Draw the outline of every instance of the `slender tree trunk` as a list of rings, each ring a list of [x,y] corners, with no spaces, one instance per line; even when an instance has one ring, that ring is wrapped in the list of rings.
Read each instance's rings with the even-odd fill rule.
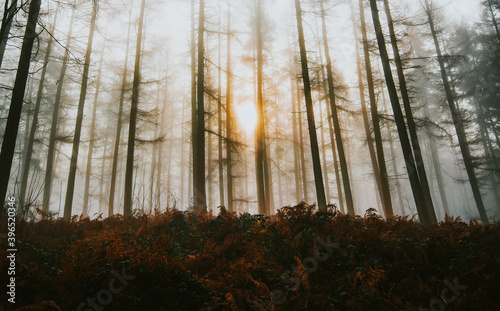
[[[162,186],[163,164],[163,157],[164,145],[162,140],[158,147],[158,160],[157,158],[158,165],[158,169],[156,177],[157,177],[156,186],[157,206],[161,209],[161,190]],[[166,135],[165,133],[166,129],[165,128],[166,110],[168,106],[168,90],[169,92],[168,83],[168,76],[165,83],[165,90],[164,99],[163,103],[160,116],[160,135],[162,136]],[[167,207],[169,200],[169,194],[167,191]],[[171,157],[169,154],[169,162]],[[167,188],[168,190],[169,184]]]
[[[95,23],[97,12],[97,1],[95,0],[93,3],[90,28],[85,58],[82,81],[76,121],[73,142],[72,154],[70,164],[64,210],[64,214],[63,216],[65,220],[69,220],[71,216],[73,201],[75,182],[78,159],[80,140],[84,108],[88,83],[88,77],[94,32],[95,30]]]
[[[13,0],[9,6],[9,2],[10,1],[6,0],[4,4],[4,13],[1,25],[0,32],[0,68],[1,68],[6,47],[10,32],[11,25],[15,15],[17,12],[17,0]]]
[[[343,183],[348,214],[355,215],[352,195],[346,157],[344,149],[340,125],[335,97],[332,67],[332,64],[330,56],[325,19],[324,0],[320,1],[321,9],[322,27],[324,48],[327,65],[326,65],[328,85],[328,92],[332,119],[333,121],[335,135],[339,157]]]
[[[326,147],[324,130],[324,126],[323,109],[319,106],[320,114],[321,125],[320,130],[320,135],[321,149],[323,164],[321,165],[325,168],[323,171],[324,178],[325,184],[325,191],[326,199],[328,204],[331,202],[330,195],[329,179],[328,168],[328,164],[326,156]]]
[[[11,101],[7,122],[4,134],[0,156],[0,166],[2,169],[0,172],[0,203],[5,202],[10,176],[19,125],[26,86],[28,76],[32,50],[34,40],[37,36],[36,31],[36,27],[41,1],[39,0],[32,0],[29,10],[27,23],[22,45]]]
[[[122,81],[120,93],[119,109],[117,119],[117,123],[115,139],[114,143],[113,156],[112,168],[110,186],[108,209],[108,218],[114,214],[114,202],[116,190],[116,180],[118,164],[119,150],[121,139],[123,108],[126,90],[126,86],[128,71],[128,64],[130,36],[131,23],[132,11],[132,4],[130,4],[129,18],[125,54],[124,67],[122,75]]]
[[[219,15],[219,20],[218,43],[218,81],[217,98],[218,130],[218,175],[219,183],[218,181],[219,191],[219,206],[225,206],[224,180],[223,165],[223,131],[222,108],[222,80],[221,54],[221,17],[220,12]],[[219,0],[219,12],[221,9],[220,2]]]
[[[99,213],[101,216],[104,212],[103,206],[104,196],[103,197],[104,191],[104,179],[106,164],[107,147],[108,143],[108,139],[106,136],[104,139],[104,143],[102,156],[102,160],[100,176],[100,181],[99,186],[100,184],[99,191]]]
[[[48,150],[47,159],[44,182],[44,188],[42,208],[45,215],[49,210],[53,174],[55,166],[54,164],[56,137],[58,125],[58,120],[65,75],[69,58],[69,50],[72,37],[72,30],[74,18],[74,9],[73,7],[68,34],[65,47],[65,51],[58,81],[52,117],[52,122],[50,132]]]
[[[264,171],[265,161],[265,135],[264,126],[265,122],[264,115],[262,81],[263,55],[262,21],[261,13],[261,0],[257,0],[257,79],[257,106],[258,120],[256,130],[256,171],[257,183],[258,205],[259,214],[266,214],[267,208],[266,204],[265,177],[266,175]]]
[[[404,110],[412,145],[412,149],[414,154],[417,171],[424,196],[424,199],[430,219],[431,223],[437,223],[436,215],[428,182],[427,175],[422,155],[417,133],[416,125],[414,120],[405,78],[404,74],[402,61],[400,55],[393,22],[388,0],[384,0],[384,5],[389,27],[392,47],[394,55],[394,60],[396,65],[400,89],[402,97]]]
[[[19,206],[24,209],[25,200],[31,161],[32,157],[34,143],[36,131],[38,127],[38,117],[40,109],[41,101],[43,96],[43,92],[45,80],[46,71],[49,60],[50,55],[52,48],[53,39],[51,35],[49,35],[49,40],[48,40],[45,54],[44,58],[43,67],[40,78],[38,89],[37,97],[34,110],[32,122],[29,133],[29,138],[27,142],[26,154],[24,158],[22,173],[22,178],[19,199]],[[58,7],[57,5],[54,18],[50,31],[52,34],[54,31],[57,19]]]
[[[428,212],[424,199],[424,195],[417,171],[411,146],[398,97],[390,65],[384,37],[382,32],[376,0],[370,0],[373,21],[377,37],[377,41],[385,75],[386,84],[389,94],[394,115],[399,136],[401,143],[407,169],[416,205],[421,222],[425,224],[434,223]],[[392,215],[392,210],[390,213],[386,213],[386,217]]]
[[[299,114],[299,110],[297,106],[297,97],[296,82],[293,80],[296,75],[295,71],[295,67],[292,63],[290,67],[291,68],[290,83],[291,81],[292,111],[293,142],[294,160],[294,166],[295,188],[295,193],[296,203],[300,202],[302,198],[301,193],[301,168],[298,132],[298,126],[297,115]]]
[[[434,139],[431,134],[429,130],[427,135],[430,149],[430,152],[433,163],[440,195],[441,200],[445,214],[451,214],[449,209],[447,196],[442,173],[441,162],[436,143]],[[427,104],[424,107],[424,112],[426,117],[430,117],[430,113]]]
[[[205,7],[204,0],[200,0],[199,13],[198,42],[198,58],[197,89],[197,107],[196,112],[197,116],[196,120],[197,122],[196,133],[193,148],[193,165],[194,197],[194,207],[196,213],[205,212],[207,209],[206,193],[205,170],[205,120],[204,116],[205,112],[204,101],[204,80],[205,72],[204,63],[205,59],[204,55],[204,51],[205,11],[204,13]]]
[[[308,68],[307,59],[302,21],[302,12],[300,6],[300,0],[295,0],[295,4],[300,52],[301,56],[302,72],[307,115],[309,132],[311,145],[311,149],[316,190],[317,201],[318,207],[320,211],[326,211],[326,201],[319,153],[313,107],[311,95],[311,89]]]
[[[305,202],[309,202],[308,190],[307,175],[306,165],[305,158],[304,134],[303,128],[302,109],[301,101],[299,99],[298,104],[298,108],[297,113],[299,133],[300,158],[300,164],[302,180],[303,195],[303,199]],[[298,79],[297,78],[296,83],[297,98],[301,97]]]
[[[86,175],[85,182],[83,207],[83,211],[82,213],[84,217],[88,217],[88,208],[90,181],[92,165],[92,158],[95,140],[95,130],[96,116],[98,104],[98,100],[100,89],[101,78],[102,70],[102,64],[104,56],[105,46],[104,44],[101,55],[96,83],[96,88],[94,98],[90,131],[89,144],[87,158]]]
[[[232,165],[233,167],[232,158],[232,151],[233,145],[232,136],[232,110],[231,85],[232,81],[231,70],[231,4],[230,0],[228,2],[228,13],[227,20],[228,18],[227,41],[227,64],[226,107],[226,137],[227,177],[228,208],[231,213],[234,209],[233,202],[233,186]]]
[[[155,186],[155,177],[158,171],[157,166],[161,158],[157,156],[157,151],[159,148],[158,144],[161,144],[161,141],[154,141],[152,148],[151,167],[150,181],[149,202],[149,213],[151,214],[154,209],[155,209],[158,202],[154,203],[154,201],[157,197],[158,192],[155,194],[156,187]],[[161,112],[162,110],[160,106],[160,83],[158,83],[156,93],[156,106],[157,112],[155,116],[154,137],[155,140],[158,138],[158,134],[160,118]]]
[[[194,0],[191,0],[191,50],[190,48],[191,56],[191,137],[190,153],[189,164],[193,174],[189,174],[188,191],[189,195],[193,194],[193,206],[197,205],[196,204],[194,193],[196,187],[195,183],[196,177],[197,172],[194,167],[194,156],[197,151],[195,146],[196,142],[197,124],[197,94],[196,71],[196,53],[195,30],[195,13]]]
[[[360,100],[364,125],[365,133],[367,139],[366,143],[369,151],[370,158],[372,165],[374,173],[374,178],[377,188],[377,200],[383,202],[384,198],[384,194],[380,172],[375,151],[374,143],[370,128],[370,123],[366,106],[365,94],[362,73],[361,59],[359,49],[359,38],[356,26],[357,25],[354,13],[354,8],[355,7],[351,6],[352,12],[352,18],[355,40],[356,48],[357,73],[358,79],[358,86],[360,94]]]
[[[379,173],[381,182],[382,200],[384,211],[386,217],[393,215],[393,211],[392,202],[389,185],[386,164],[384,152],[377,105],[375,94],[372,70],[368,43],[364,8],[362,0],[359,0],[359,4],[364,52],[368,86],[371,109],[371,114],[373,125]]]
[[[124,216],[127,217],[132,215],[133,200],[133,189],[132,185],[133,179],[134,159],[136,128],[137,117],[139,96],[140,74],[141,50],[144,18],[145,4],[145,0],[142,0],[141,5],[137,38],[135,60],[133,85],[132,100],[130,116],[127,155],[125,179],[124,200]]]
[[[489,223],[488,217],[485,210],[484,204],[482,199],[478,182],[474,169],[465,130],[463,124],[463,120],[459,110],[456,105],[452,92],[448,78],[448,74],[445,68],[444,61],[434,25],[434,21],[432,17],[432,12],[428,0],[425,0],[426,10],[428,17],[429,25],[434,42],[437,55],[443,83],[445,90],[447,101],[450,109],[457,134],[460,148],[472,190],[479,214],[483,223]]]
[[[270,152],[271,148],[270,147],[270,143],[265,140],[264,149],[264,163],[265,185],[266,211],[266,215],[272,215],[274,212],[274,194],[273,189],[272,172],[272,168]],[[267,124],[264,128],[265,137],[270,137],[270,136]],[[268,119],[265,116],[264,120]]]

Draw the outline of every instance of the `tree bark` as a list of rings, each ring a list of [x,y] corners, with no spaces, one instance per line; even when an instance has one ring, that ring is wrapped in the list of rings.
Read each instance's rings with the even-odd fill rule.
[[[193,148],[193,156],[194,208],[196,213],[206,212],[207,208],[206,193],[205,170],[205,120],[204,116],[205,112],[204,101],[204,79],[205,73],[204,62],[205,60],[204,53],[205,9],[204,0],[200,0],[199,13],[198,42],[198,62],[197,85],[197,97],[196,122],[197,120],[196,133]]]
[[[258,205],[259,214],[266,214],[267,209],[266,202],[265,174],[264,170],[265,160],[265,152],[264,109],[262,84],[263,50],[261,6],[261,0],[257,0],[257,52],[257,107],[258,119],[255,138],[256,138],[256,171],[257,183]]]
[[[301,58],[303,81],[307,115],[310,140],[314,175],[317,201],[318,207],[320,211],[326,211],[326,201],[319,152],[313,108],[312,102],[310,81],[309,77],[307,59],[302,21],[302,12],[300,6],[300,0],[295,0],[295,4],[299,42]]]
[[[127,149],[126,171],[125,176],[124,201],[124,217],[132,216],[133,206],[133,184],[134,157],[135,145],[136,127],[138,107],[139,97],[141,51],[145,5],[145,0],[142,0],[141,5],[137,38],[134,71],[132,98],[129,126],[129,131]]]
[[[11,171],[12,163],[20,120],[27,80],[29,71],[33,42],[37,35],[36,31],[36,27],[41,1],[39,0],[32,0],[29,10],[27,23],[22,45],[11,101],[7,122],[4,134],[0,156],[0,166],[2,169],[0,172],[0,203],[5,202]]]

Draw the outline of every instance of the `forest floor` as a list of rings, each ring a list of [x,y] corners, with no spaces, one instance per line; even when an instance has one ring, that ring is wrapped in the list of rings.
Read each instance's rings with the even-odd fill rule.
[[[500,221],[486,225],[449,218],[438,225],[425,226],[412,220],[395,217],[385,220],[370,211],[363,218],[344,215],[332,209],[325,213],[317,213],[314,206],[303,203],[293,207],[284,207],[273,217],[246,214],[238,215],[222,209],[217,217],[173,210],[128,218],[119,216],[94,220],[75,218],[71,221],[51,220],[24,222],[18,219],[16,225],[15,304],[9,303],[6,289],[2,290],[0,310],[275,310],[496,310],[500,305]],[[8,284],[8,249],[3,238],[0,253],[1,284]],[[7,232],[7,217],[1,213],[1,232]]]

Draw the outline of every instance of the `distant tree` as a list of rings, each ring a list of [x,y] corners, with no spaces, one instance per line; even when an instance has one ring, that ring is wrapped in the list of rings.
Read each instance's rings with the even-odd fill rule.
[[[56,144],[56,137],[58,125],[58,121],[65,76],[69,59],[69,49],[71,44],[73,24],[75,15],[75,6],[73,5],[67,37],[65,45],[65,50],[59,75],[54,103],[53,107],[49,137],[47,158],[44,182],[44,188],[42,202],[42,209],[45,215],[49,212],[50,199],[52,186],[52,180],[54,173],[54,163]]]
[[[37,35],[36,30],[36,26],[40,9],[41,0],[32,0],[30,4],[27,22],[20,55],[19,60],[18,67],[14,84],[9,112],[0,154],[0,167],[3,167],[0,171],[0,203],[5,202],[10,176],[18,131],[28,75],[30,65],[33,43]]]

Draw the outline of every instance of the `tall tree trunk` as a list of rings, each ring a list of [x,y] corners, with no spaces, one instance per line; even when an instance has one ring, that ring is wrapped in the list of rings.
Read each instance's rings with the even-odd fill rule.
[[[132,10],[132,4],[130,4],[129,17],[126,46],[125,51],[125,56],[120,93],[119,109],[117,117],[117,124],[114,144],[113,155],[112,169],[111,176],[108,209],[108,218],[114,214],[114,202],[116,190],[116,180],[119,154],[119,150],[121,139],[123,108],[126,90],[127,77],[128,73],[128,59],[129,55],[130,35],[131,24]]]
[[[393,215],[393,211],[392,202],[389,185],[386,164],[381,133],[380,124],[377,105],[374,87],[373,76],[369,51],[364,8],[363,4],[363,0],[359,0],[359,4],[361,24],[363,45],[368,86],[371,109],[371,114],[375,139],[376,150],[378,163],[378,167],[381,181],[382,201],[383,206],[386,217]]]
[[[101,216],[104,212],[103,206],[104,196],[103,197],[104,191],[104,179],[106,164],[107,148],[108,142],[108,138],[106,137],[105,136],[104,141],[102,156],[102,159],[100,175],[99,190],[99,213]]]
[[[157,160],[158,164],[157,179],[156,184],[157,206],[161,209],[161,190],[162,186],[163,164],[163,154],[164,148],[163,141],[160,141],[158,148],[158,158]],[[160,116],[160,135],[162,136],[166,135],[165,132],[166,107],[168,107],[168,90],[169,92],[168,83],[168,77],[166,78],[165,87],[164,99],[163,103]],[[169,194],[167,191],[167,207],[168,205]],[[169,162],[171,157],[169,156]]]
[[[418,175],[424,196],[424,199],[431,223],[437,223],[436,215],[428,182],[427,175],[422,155],[417,133],[416,125],[414,120],[405,78],[404,74],[402,61],[400,55],[395,32],[391,13],[388,0],[384,0],[385,13],[387,17],[393,53],[394,53],[394,60],[396,65],[399,82],[400,91],[402,96],[404,110],[408,128],[410,135]]]
[[[223,134],[222,105],[222,80],[221,47],[221,17],[219,12],[219,21],[218,42],[218,81],[217,98],[218,130],[218,175],[219,183],[218,181],[219,191],[219,206],[225,206],[224,178],[223,167]],[[221,8],[219,0],[219,11],[220,13]]]
[[[37,36],[36,31],[36,27],[41,1],[39,0],[32,0],[29,10],[27,23],[22,45],[11,101],[7,122],[4,134],[0,156],[0,166],[2,169],[0,172],[0,205],[5,202],[11,171],[12,163],[20,120],[27,79],[28,78],[32,49],[34,40]]]
[[[52,116],[52,122],[50,132],[46,166],[44,182],[44,188],[42,208],[44,214],[47,214],[49,210],[52,181],[54,169],[56,166],[54,164],[56,137],[58,125],[58,120],[65,75],[69,58],[69,48],[70,48],[75,10],[73,6],[65,48],[65,51],[58,81]]]
[[[15,15],[17,11],[17,0],[13,0],[9,6],[9,2],[10,1],[6,0],[4,4],[4,14],[2,20],[0,31],[0,68],[1,68],[6,47],[10,32],[11,25]]]
[[[307,60],[307,52],[305,46],[305,42],[302,21],[302,12],[300,6],[300,0],[295,0],[295,4],[300,52],[301,56],[302,72],[307,115],[310,140],[314,175],[317,200],[318,207],[320,211],[326,211],[326,201],[319,153],[313,107],[311,94],[311,90]]]
[[[440,195],[441,200],[445,214],[451,214],[449,209],[447,196],[442,173],[441,162],[436,143],[435,139],[431,135],[429,130],[427,135],[430,149],[430,152],[433,163]],[[424,105],[424,113],[426,117],[430,117],[430,111],[429,113],[428,105]]]
[[[270,151],[271,150],[270,146],[270,142],[265,140],[264,147],[264,161],[265,187],[266,209],[266,215],[272,215],[274,212],[274,195],[273,188],[272,173],[272,169]],[[270,137],[270,136],[267,124],[265,124],[264,129],[265,137]],[[264,117],[264,121],[268,118]]]
[[[429,224],[433,222],[428,212],[424,199],[424,195],[417,171],[413,154],[405,123],[392,74],[391,68],[380,21],[376,0],[370,0],[373,21],[376,33],[379,50],[383,66],[385,76],[386,84],[389,94],[393,111],[398,132],[405,160],[407,171],[410,181],[416,206],[420,217],[420,221],[425,224]],[[386,216],[393,215],[391,210],[390,214],[386,213]]]
[[[155,141],[152,146],[151,169],[150,180],[149,185],[150,183],[149,200],[149,213],[151,214],[156,207],[154,201],[157,197],[158,192],[155,194],[156,187],[155,186],[155,178],[156,174],[159,170],[157,169],[157,165],[160,161],[161,157],[157,157],[157,151],[161,142]],[[162,109],[160,107],[160,83],[158,83],[156,93],[156,107],[157,111],[155,116],[154,133],[154,140],[156,140],[158,136],[160,117]],[[158,203],[158,200],[155,202]]]
[[[205,7],[204,0],[200,0],[199,13],[198,40],[198,63],[197,86],[197,105],[196,110],[197,118],[196,135],[194,136],[193,157],[194,207],[196,213],[204,212],[207,210],[206,193],[205,170],[205,120],[204,116],[205,112],[204,101],[204,80],[205,72],[204,63],[205,59],[204,55],[204,51],[205,11],[204,13]]]
[[[303,134],[304,136],[303,126],[302,111],[302,107],[300,99],[298,102],[297,116],[298,120],[299,135],[300,157],[300,163],[302,182],[303,195],[303,199],[305,202],[309,202],[308,190],[307,175],[306,163],[305,158],[305,149],[304,143],[305,145]],[[299,81],[297,78],[296,83],[297,98],[301,98],[301,92],[299,86]]]
[[[104,44],[102,49],[97,78],[96,81],[96,86],[93,105],[92,116],[90,131],[89,144],[87,157],[86,174],[84,191],[83,212],[82,211],[83,217],[88,217],[88,204],[90,189],[90,181],[92,165],[92,158],[95,140],[96,115],[97,111],[100,88],[102,69],[102,64],[104,56],[105,44]]]
[[[137,117],[139,96],[141,50],[144,18],[145,4],[145,0],[142,0],[141,5],[138,30],[136,48],[134,71],[132,98],[129,127],[129,131],[127,149],[127,155],[125,179],[124,200],[124,216],[127,217],[132,215],[133,200],[133,189],[132,185],[133,179],[134,159],[136,128]]]
[[[43,96],[43,92],[45,80],[46,71],[52,47],[53,39],[51,35],[54,31],[57,19],[59,3],[55,12],[54,19],[50,29],[49,40],[48,40],[44,58],[43,66],[38,87],[38,91],[34,110],[32,122],[29,133],[29,138],[27,142],[26,154],[24,160],[22,172],[22,176],[20,192],[19,199],[19,206],[24,209],[25,200],[29,174],[31,162],[36,131],[38,127],[38,117],[40,109],[41,101]]]
[[[233,145],[232,136],[232,110],[231,85],[232,81],[231,70],[231,4],[230,0],[228,2],[228,13],[227,20],[228,18],[227,41],[227,57],[226,100],[226,139],[227,183],[228,207],[229,212],[234,210],[233,201],[233,186],[232,165],[233,167],[232,158],[232,151]]]
[[[354,8],[351,1],[352,19],[353,27],[354,31],[356,54],[357,69],[358,87],[360,95],[360,99],[362,115],[364,124],[365,134],[367,138],[366,142],[369,152],[370,158],[372,165],[374,173],[374,178],[377,188],[377,200],[383,202],[384,198],[384,194],[380,172],[375,151],[374,143],[370,128],[370,123],[366,106],[365,94],[362,73],[361,59],[359,49],[359,38],[357,29],[356,25],[357,25],[354,12]]]
[[[442,55],[440,45],[438,41],[437,34],[434,25],[434,21],[432,17],[432,12],[428,0],[425,0],[426,10],[427,15],[431,32],[434,42],[437,55],[443,83],[445,90],[447,101],[450,109],[457,134],[460,148],[468,176],[470,184],[480,217],[483,223],[489,223],[488,217],[485,210],[484,204],[482,199],[478,182],[474,169],[465,130],[463,124],[463,120],[459,110],[455,102],[448,78],[448,74],[445,68],[444,59]]]
[[[335,96],[334,89],[332,66],[329,49],[325,19],[324,0],[320,1],[321,9],[322,27],[324,48],[327,65],[326,65],[328,85],[328,92],[332,119],[333,121],[335,135],[341,170],[345,196],[346,200],[347,210],[349,214],[354,215],[354,207],[347,164],[343,143]]]
[[[301,191],[301,165],[299,145],[298,130],[298,124],[297,115],[299,115],[299,111],[297,101],[297,96],[296,83],[293,78],[296,76],[296,72],[294,64],[291,64],[290,68],[291,72],[290,79],[291,84],[292,108],[293,145],[294,157],[294,166],[295,188],[295,194],[296,204],[302,200]]]
[[[88,77],[93,40],[95,28],[95,24],[97,13],[97,0],[93,0],[92,14],[88,39],[85,57],[82,80],[77,115],[73,140],[72,156],[71,156],[67,187],[65,200],[64,213],[63,217],[65,220],[69,220],[71,216],[73,201],[75,182],[78,159],[81,131],[83,119],[85,101],[86,97],[88,82]]]
[[[256,171],[257,183],[258,205],[259,214],[266,214],[267,208],[266,204],[265,179],[266,175],[264,171],[265,159],[265,134],[264,127],[265,125],[262,88],[263,48],[261,5],[261,0],[257,0],[257,45],[256,49],[257,55],[257,107],[258,119],[255,138],[256,138]]]
[[[195,30],[195,11],[194,0],[191,0],[191,47],[190,51],[191,55],[191,65],[190,63],[191,71],[191,140],[189,156],[189,164],[193,174],[189,174],[188,189],[188,193],[193,195],[193,206],[196,204],[195,200],[194,192],[196,188],[195,181],[195,177],[197,173],[194,167],[194,159],[196,139],[197,127],[197,97],[196,70],[196,53]]]

